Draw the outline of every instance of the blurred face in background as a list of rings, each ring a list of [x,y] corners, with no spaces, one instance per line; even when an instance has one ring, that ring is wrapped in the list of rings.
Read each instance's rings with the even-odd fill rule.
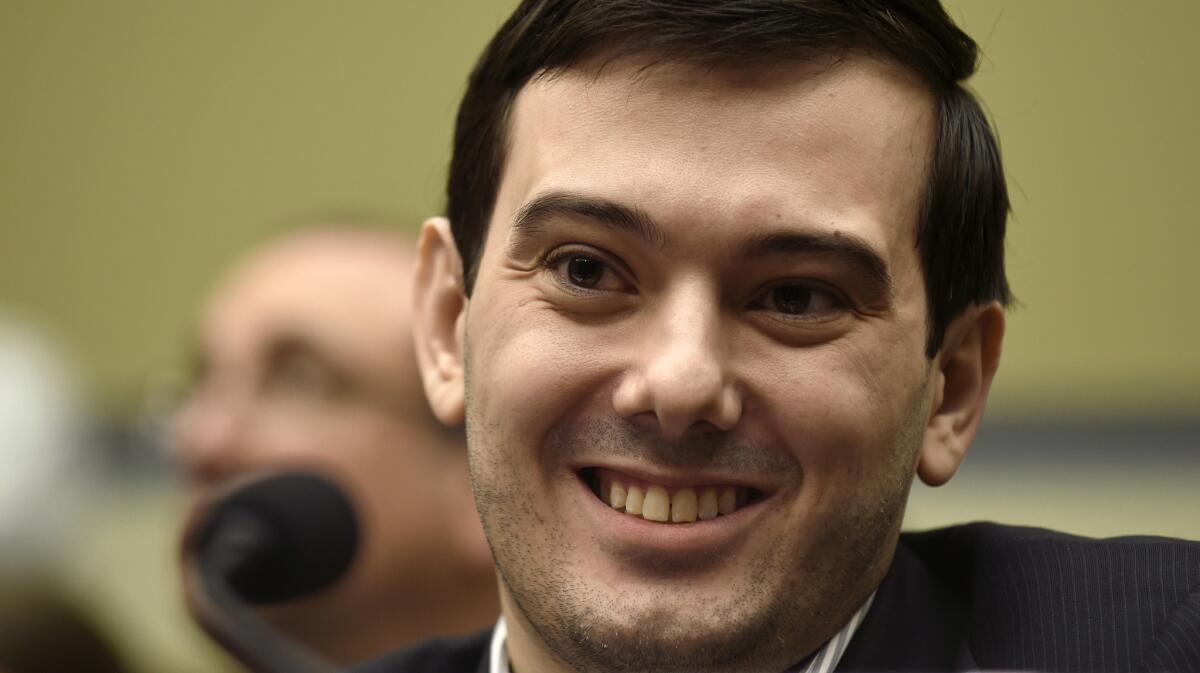
[[[463,632],[486,626],[496,617],[490,558],[471,502],[462,437],[436,423],[419,388],[409,329],[410,243],[401,237],[366,231],[313,231],[285,240],[248,259],[225,280],[202,313],[193,388],[174,422],[176,445],[189,486],[199,498],[228,478],[266,470],[306,468],[331,476],[356,502],[364,534],[359,554],[349,576],[322,595],[270,609],[269,618],[334,659],[353,661],[391,649],[403,642],[445,632]],[[454,590],[472,593],[462,607],[454,602]]]

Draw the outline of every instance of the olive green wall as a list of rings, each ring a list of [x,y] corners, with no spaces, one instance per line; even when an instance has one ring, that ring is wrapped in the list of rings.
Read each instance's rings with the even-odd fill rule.
[[[385,0],[332,3],[307,0],[0,0],[0,314],[13,309],[49,328],[76,356],[103,411],[117,415],[137,411],[145,392],[180,367],[193,314],[208,285],[240,250],[299,217],[354,211],[410,227],[438,208],[455,104],[471,61],[512,4],[509,0]],[[1169,448],[1147,457],[1138,427],[1096,458],[1094,436],[1050,432],[1064,416],[1200,418],[1200,298],[1200,229],[1189,199],[1200,185],[1200,96],[1193,71],[1200,65],[1200,4],[1191,0],[1011,0],[988,2],[950,1],[951,12],[984,47],[986,58],[974,83],[996,118],[1016,203],[1009,244],[1011,278],[1023,305],[1014,312],[992,412],[1023,423],[1037,417],[1058,419],[1026,436],[982,438],[959,477],[939,492],[917,487],[906,524],[923,527],[980,517],[1102,535],[1143,531],[1196,537],[1195,518],[1180,514],[1194,498],[1194,421],[1183,424],[1179,440],[1146,439]],[[108,488],[79,526],[83,532],[70,556],[79,589],[138,671],[213,671],[226,661],[183,615],[175,584],[176,529],[181,505],[175,485],[131,474]]]
[[[3,0],[0,4],[0,304],[46,325],[75,353],[103,409],[117,414],[134,410],[147,389],[179,366],[194,308],[219,270],[250,243],[291,219],[326,212],[359,212],[413,226],[438,207],[455,103],[469,64],[512,3],[500,0],[472,2],[160,2],[148,0],[45,2]],[[1192,72],[1200,62],[1194,27],[1200,24],[1200,2],[1011,1],[950,3],[952,12],[983,46],[986,58],[974,83],[995,116],[1016,201],[1009,246],[1010,274],[1023,306],[1014,312],[992,411],[1000,416],[1145,415],[1187,416],[1200,408],[1200,357],[1197,353],[1200,228],[1191,202],[1198,180],[1200,97]]]

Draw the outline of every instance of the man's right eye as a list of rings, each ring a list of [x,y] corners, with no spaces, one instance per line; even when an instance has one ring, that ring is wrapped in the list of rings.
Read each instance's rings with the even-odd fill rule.
[[[332,401],[342,394],[343,385],[338,376],[322,364],[314,359],[302,356],[288,358],[276,364],[266,375],[261,385],[263,394],[279,399],[300,400],[312,402]]]
[[[571,282],[579,286],[591,289],[596,287],[602,281],[605,270],[603,263],[594,259],[582,256],[572,256],[566,263],[566,273]]]
[[[604,261],[600,256],[589,252],[568,250],[552,256],[544,263],[557,283],[570,291],[601,292],[628,292],[628,285],[608,262]]]

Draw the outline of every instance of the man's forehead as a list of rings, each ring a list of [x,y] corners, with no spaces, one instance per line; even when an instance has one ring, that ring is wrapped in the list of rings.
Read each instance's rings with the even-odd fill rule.
[[[533,79],[518,96],[510,129],[510,153],[497,205],[510,210],[497,213],[510,222],[518,210],[542,193],[595,191],[606,197],[620,196],[656,216],[655,207],[670,207],[672,198],[683,213],[724,211],[725,216],[743,222],[784,216],[796,220],[897,216],[908,224],[905,237],[911,245],[933,136],[933,99],[918,77],[886,60],[856,53],[838,60],[713,67],[695,63],[618,59],[596,67],[571,68]],[[887,212],[854,212],[881,207]]]
[[[519,91],[514,106],[515,113],[552,107],[556,113],[584,111],[594,116],[600,107],[604,110],[600,120],[627,120],[629,114],[646,114],[654,111],[722,118],[713,107],[696,108],[697,103],[711,103],[730,116],[771,105],[778,120],[818,122],[830,104],[853,96],[860,103],[872,98],[877,104],[857,107],[845,121],[885,121],[889,127],[912,123],[920,115],[930,121],[934,98],[923,80],[914,72],[888,58],[864,50],[851,52],[804,60],[721,62],[707,62],[647,54],[594,57],[576,65],[539,72]],[[804,95],[819,91],[823,93],[815,96]]]

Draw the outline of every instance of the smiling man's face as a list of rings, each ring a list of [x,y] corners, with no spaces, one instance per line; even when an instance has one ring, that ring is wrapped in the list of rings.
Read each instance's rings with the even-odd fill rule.
[[[932,97],[915,77],[885,61],[853,55],[838,63],[723,69],[619,59],[600,70],[572,69],[533,81],[519,95],[509,124],[509,153],[472,295],[461,307],[457,346],[444,345],[425,373],[439,415],[453,421],[456,394],[464,396],[474,488],[500,575],[512,658],[597,670],[783,670],[832,636],[870,595],[890,563],[908,492],[940,395],[937,361],[924,356],[927,306],[914,238],[935,121]],[[424,269],[457,274],[447,240],[444,221],[427,224]]]

